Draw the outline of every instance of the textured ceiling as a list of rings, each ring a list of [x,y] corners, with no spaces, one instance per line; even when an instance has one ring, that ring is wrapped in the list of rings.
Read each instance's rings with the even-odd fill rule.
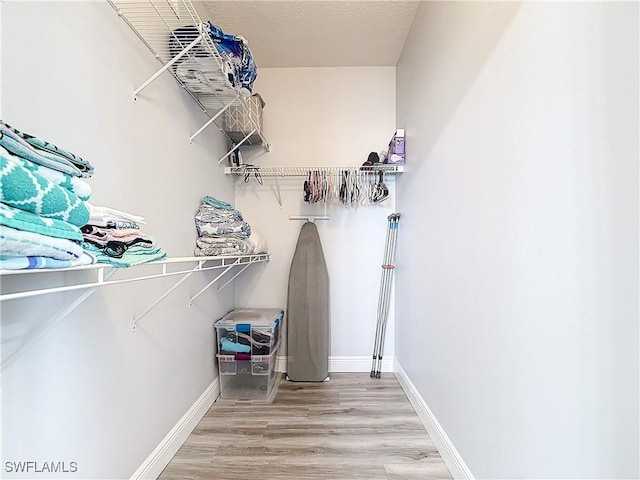
[[[374,1],[294,0],[285,1],[257,0],[230,1],[224,0],[208,0],[195,3],[203,20],[210,20],[226,33],[241,35],[247,40],[255,61],[258,67],[322,67],[345,66],[395,66],[399,56],[419,3],[415,1],[385,0]]]

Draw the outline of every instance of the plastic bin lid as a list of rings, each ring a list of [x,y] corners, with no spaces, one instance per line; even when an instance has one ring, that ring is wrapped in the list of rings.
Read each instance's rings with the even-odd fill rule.
[[[249,324],[259,326],[272,326],[277,321],[281,321],[284,315],[284,311],[281,309],[267,308],[242,308],[233,310],[214,323],[217,326],[227,326],[239,324]]]

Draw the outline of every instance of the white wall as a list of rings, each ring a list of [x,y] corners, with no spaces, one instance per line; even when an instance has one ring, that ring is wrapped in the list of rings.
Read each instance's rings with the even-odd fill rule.
[[[638,3],[568,2],[487,3],[426,2],[421,5],[397,67],[397,125],[406,128],[409,172],[399,178],[397,204],[404,216],[398,251],[396,356],[476,478],[638,478],[638,125]]]
[[[262,279],[250,278],[239,279],[236,290],[236,305],[286,307],[289,270],[302,221],[289,221],[289,215],[311,214],[330,215],[330,221],[316,221],[330,278],[331,312],[331,357],[351,357],[339,365],[370,370],[376,322],[378,295],[388,215],[394,211],[394,179],[386,178],[393,195],[382,204],[355,208],[306,204],[303,200],[303,178],[287,177],[279,179],[283,206],[279,206],[274,192],[276,188],[275,180],[265,178],[261,188],[254,179],[246,185],[241,178],[236,180],[236,205],[250,221],[251,225],[267,238],[272,256]],[[395,129],[395,67],[356,67],[352,68],[288,68],[260,69],[254,88],[264,97],[264,132],[273,149],[269,152],[252,148],[243,151],[245,162],[262,165],[339,166],[360,166],[371,151],[385,150]],[[391,309],[385,357],[393,357],[393,310]],[[342,368],[333,360],[329,368]],[[286,354],[284,346],[279,355]]]
[[[96,173],[89,181],[95,191],[91,201],[144,216],[149,223],[142,230],[157,237],[159,243],[172,257],[192,255],[196,235],[193,216],[204,194],[233,202],[233,183],[222,174],[215,161],[227,147],[219,132],[208,130],[189,145],[188,137],[208,119],[169,74],[163,75],[133,103],[132,92],[158,68],[160,64],[106,2],[4,2],[2,16],[2,118],[22,130],[42,137],[92,161]],[[176,280],[171,278],[102,288],[38,342],[27,349],[2,373],[2,469],[7,461],[76,461],[78,478],[128,478],[217,376],[213,360],[213,321],[233,307],[233,287],[216,296],[214,288],[199,297],[190,309],[187,300],[215,276],[216,272],[197,273],[139,322],[137,334],[130,333],[132,319],[159,298]],[[2,303],[2,359],[8,357],[30,339],[32,334],[62,311],[80,293],[68,293]],[[54,284],[85,273],[50,274],[2,280],[2,291],[9,292],[17,283]],[[113,278],[132,275],[126,270]],[[150,267],[136,267],[137,274]]]

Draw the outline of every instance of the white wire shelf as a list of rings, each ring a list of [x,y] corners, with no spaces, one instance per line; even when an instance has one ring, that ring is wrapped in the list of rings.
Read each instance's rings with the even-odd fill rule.
[[[383,181],[385,175],[395,175],[404,171],[404,166],[397,164],[381,164],[369,166],[263,166],[246,164],[241,166],[225,167],[225,174],[243,177],[247,184],[254,175],[258,183],[263,183],[262,178],[272,177],[275,181],[275,188],[274,193],[279,206],[283,207],[280,185],[278,179],[284,177],[309,177],[310,189],[313,190],[313,185],[317,185],[322,194],[309,201],[314,204],[320,201],[324,203],[333,202],[348,206],[369,205],[381,202],[388,198],[388,189]]]
[[[132,332],[136,332],[138,322],[156,306],[194,273],[217,269],[222,271],[194,296],[190,298],[189,305],[201,294],[234,268],[239,267],[234,275],[218,289],[218,293],[252,264],[270,261],[270,253],[252,255],[229,256],[177,257],[147,263],[127,268],[118,268],[105,264],[99,264],[59,269],[0,270],[0,277],[61,272],[86,271],[93,271],[97,274],[95,279],[87,279],[77,278],[75,282],[65,275],[65,286],[40,289],[23,289],[19,291],[0,295],[0,302],[48,294],[79,290],[83,290],[82,294],[78,297],[62,311],[55,315],[34,333],[29,336],[28,340],[0,363],[0,373],[4,370],[29,347],[33,345],[50,331],[96,291],[99,287],[164,277],[181,275],[182,277],[157,300],[150,306],[132,320],[131,328]],[[110,280],[117,271],[130,271],[144,266],[152,267],[156,272],[122,279]],[[195,264],[190,268],[179,268],[171,271],[168,266],[188,263]],[[5,282],[3,289],[7,286]]]
[[[17,292],[5,293],[6,284],[3,285],[3,292],[0,296],[0,302],[5,301],[31,297],[40,295],[78,290],[163,277],[188,274],[197,272],[230,267],[249,265],[259,262],[269,261],[270,253],[236,256],[177,257],[142,264],[126,268],[116,268],[111,265],[102,263],[84,266],[55,269],[0,270],[0,277],[23,275],[46,274],[64,272],[96,271],[96,278],[90,278],[64,279],[65,283],[70,282],[76,282],[62,286],[40,289],[25,289]],[[149,267],[157,271],[128,278],[111,280],[110,276],[119,271],[132,271],[141,267]],[[194,263],[194,267],[188,269],[180,268],[173,270],[169,266],[186,263]]]
[[[262,176],[267,177],[285,177],[289,176],[300,177],[306,177],[310,171],[316,172],[339,173],[347,171],[351,172],[366,173],[372,173],[382,172],[385,174],[392,174],[401,173],[405,170],[403,165],[387,164],[372,166],[269,166],[243,165],[236,167],[225,167],[225,174],[232,174],[240,176],[248,173],[251,174],[258,173]]]
[[[211,118],[189,138],[190,142],[213,122],[221,119],[223,114],[231,107],[244,111],[247,100],[241,93],[228,82],[225,70],[225,63],[209,35],[208,27],[199,16],[191,0],[108,0],[117,13],[130,27],[161,63],[162,67],[134,91],[133,97],[135,101],[140,93],[165,71],[169,71],[199,105]],[[253,146],[258,141],[269,150],[269,146],[261,131],[261,125],[256,124],[253,128],[246,131],[246,137],[239,142],[226,135],[234,146],[232,151],[249,140]],[[228,156],[229,152],[218,163]]]
[[[223,69],[223,62],[209,35],[205,32],[202,20],[190,0],[108,0],[118,14],[132,29],[154,55],[194,97],[204,109],[220,110],[230,103],[240,104],[241,99],[238,91],[228,85]],[[200,81],[208,84],[209,88],[196,92],[186,86],[181,77],[177,75],[177,65],[186,61],[191,61],[195,64],[199,58],[206,58],[214,63],[217,68],[201,72]],[[157,77],[153,77],[134,92],[135,97]],[[158,75],[165,70],[160,70]]]

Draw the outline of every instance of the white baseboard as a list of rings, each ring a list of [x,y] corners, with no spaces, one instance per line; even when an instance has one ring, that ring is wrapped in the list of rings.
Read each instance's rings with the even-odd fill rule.
[[[329,372],[363,372],[368,373],[371,371],[372,363],[372,356],[333,356],[329,358]],[[386,357],[382,359],[381,372],[393,372],[393,366],[394,364],[393,357]]]
[[[399,363],[395,360],[394,365],[394,370],[397,378],[401,386],[422,422],[448,468],[454,479],[471,480],[475,478],[444,430],[432,412]]]
[[[130,478],[132,479],[156,479],[161,473],[211,406],[220,395],[219,380],[216,378],[195,402],[136,471]]]
[[[329,359],[329,372],[350,372],[354,373],[363,372],[367,373],[371,371],[372,361],[372,357],[362,356],[331,356]],[[386,357],[388,358],[383,358],[381,372],[394,372],[394,361],[393,357]],[[278,356],[276,360],[276,371],[281,372],[287,372],[287,356]]]

